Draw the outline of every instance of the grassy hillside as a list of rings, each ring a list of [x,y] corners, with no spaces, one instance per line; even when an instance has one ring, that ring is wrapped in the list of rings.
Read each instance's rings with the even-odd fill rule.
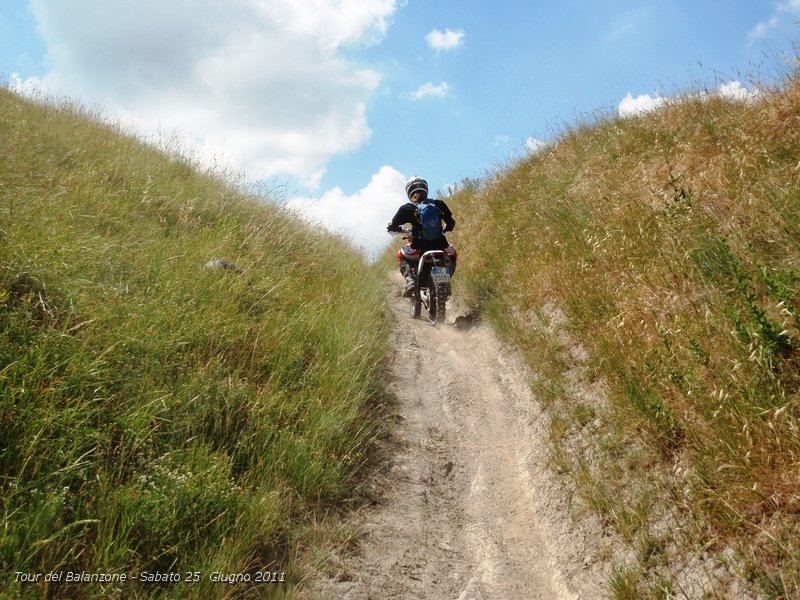
[[[250,586],[211,582],[212,572],[257,578],[258,571],[283,572],[286,582],[261,585],[247,597],[285,597],[299,575],[294,560],[299,548],[313,543],[314,527],[331,503],[347,498],[353,473],[375,431],[375,412],[382,393],[379,377],[387,336],[383,274],[369,269],[349,247],[201,172],[187,159],[158,152],[99,123],[77,108],[36,105],[0,89],[0,519],[0,598],[208,598],[239,597]],[[68,572],[139,575],[143,572],[180,575],[180,582],[67,583]],[[215,256],[235,262],[241,271],[204,268]],[[45,582],[47,574],[60,572],[61,582]],[[15,571],[40,580],[31,584]]]
[[[637,118],[603,118],[565,133],[555,144],[481,181],[466,181],[449,200],[460,218],[460,275],[462,289],[526,356],[543,378],[533,383],[551,415],[554,466],[572,475],[585,502],[630,542],[633,559],[619,566],[609,584],[615,598],[660,598],[684,592],[681,569],[710,555],[722,560],[739,579],[769,598],[800,597],[800,193],[800,81],[791,77],[780,89],[748,103],[694,95]]]

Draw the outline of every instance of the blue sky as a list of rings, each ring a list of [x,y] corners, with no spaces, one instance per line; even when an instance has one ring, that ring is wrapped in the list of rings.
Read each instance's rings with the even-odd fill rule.
[[[427,178],[433,190],[480,175],[558,136],[563,127],[594,116],[648,109],[669,96],[698,88],[732,90],[744,97],[759,84],[777,82],[794,67],[794,41],[800,41],[800,0],[616,0],[592,3],[575,0],[545,1],[339,0],[4,0],[0,12],[0,79],[24,93],[71,97],[98,108],[155,143],[178,142],[206,163],[223,164],[270,189],[301,214],[349,235],[359,244],[373,251],[391,241],[382,230],[403,198],[402,181],[416,173]]]

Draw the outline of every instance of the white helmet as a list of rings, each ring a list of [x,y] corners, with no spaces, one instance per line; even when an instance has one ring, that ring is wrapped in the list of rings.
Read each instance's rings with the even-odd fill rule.
[[[410,199],[412,195],[416,192],[423,192],[423,199],[427,198],[428,192],[428,185],[427,181],[417,176],[414,176],[406,182],[405,186],[405,190],[408,198]]]

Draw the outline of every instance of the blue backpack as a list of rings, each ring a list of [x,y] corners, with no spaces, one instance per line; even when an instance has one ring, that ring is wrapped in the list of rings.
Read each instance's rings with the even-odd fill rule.
[[[433,200],[426,200],[419,203],[417,209],[417,214],[421,227],[423,239],[431,240],[440,238],[443,235],[442,231],[441,214],[440,210]]]

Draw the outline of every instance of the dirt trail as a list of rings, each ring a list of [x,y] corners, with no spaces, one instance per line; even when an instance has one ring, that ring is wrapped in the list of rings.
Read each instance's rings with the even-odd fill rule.
[[[456,327],[450,315],[447,324],[434,327],[424,320],[412,320],[407,313],[408,301],[393,297],[393,309],[398,313],[395,350],[390,386],[397,398],[395,422],[387,438],[378,441],[377,467],[365,487],[376,501],[356,515],[357,550],[337,557],[327,570],[328,578],[307,583],[308,597],[353,600],[415,599],[454,600],[588,599],[605,597],[603,565],[588,558],[600,532],[573,522],[568,490],[547,470],[547,424],[530,393],[526,373],[502,348],[489,328],[480,324]]]

